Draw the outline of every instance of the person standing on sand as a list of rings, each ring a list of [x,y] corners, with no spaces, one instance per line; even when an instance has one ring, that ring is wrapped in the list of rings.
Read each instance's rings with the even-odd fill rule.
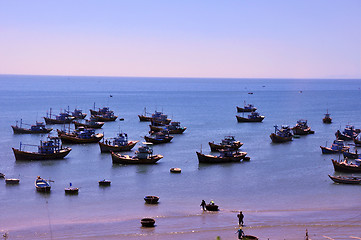
[[[242,226],[243,226],[244,223],[243,218],[244,220],[244,216],[241,210],[240,212],[237,216],[239,220],[239,225]]]
[[[205,208],[206,204],[205,200],[202,200],[201,204],[199,205],[202,207],[203,211],[207,210]]]
[[[235,232],[238,233],[238,239],[242,239],[244,235],[244,233],[241,227]]]

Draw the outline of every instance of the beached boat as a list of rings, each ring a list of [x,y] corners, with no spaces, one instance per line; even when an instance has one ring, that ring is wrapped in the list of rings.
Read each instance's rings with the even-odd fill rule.
[[[234,151],[229,149],[221,149],[219,150],[220,154],[219,156],[209,155],[204,154],[200,152],[196,152],[198,157],[199,163],[219,163],[236,162],[240,162],[241,160],[245,160],[247,153],[245,152]]]
[[[222,139],[221,143],[215,144],[217,143],[211,142],[209,142],[209,145],[211,149],[211,151],[218,151],[222,149],[226,149],[237,150],[243,145],[243,143],[239,141],[236,141],[234,136],[225,136],[224,139]]]
[[[257,110],[256,106],[255,108],[253,104],[246,104],[246,102],[244,102],[244,107],[240,107],[236,106],[237,110],[237,112],[253,112]]]
[[[99,186],[110,186],[111,185],[111,181],[109,180],[104,179],[99,181],[98,182]]]
[[[327,109],[327,113],[326,113],[324,118],[323,119],[323,123],[329,124],[332,123],[332,117],[331,119],[329,112],[328,114],[328,110]]]
[[[61,159],[68,155],[71,150],[69,147],[63,148],[61,144],[60,143],[60,139],[55,137],[52,137],[48,139],[50,140],[44,141],[40,141],[40,145],[38,147],[38,151],[36,152],[24,151],[23,146],[37,146],[35,145],[24,144],[20,143],[20,148],[18,149],[12,148],[15,156],[16,161],[17,160],[42,160]]]
[[[251,112],[252,113],[247,116],[248,117],[243,117],[236,115],[236,117],[238,122],[262,122],[265,117],[260,115],[258,112]]]
[[[361,172],[361,161],[360,159],[356,159],[350,160],[346,158],[342,161],[339,161],[331,159],[334,167],[334,170],[340,172]]]
[[[154,144],[169,143],[173,138],[173,136],[169,135],[169,132],[165,131],[161,131],[163,132],[155,132],[155,133],[148,136],[144,136],[144,139],[147,141],[145,142],[150,142]]]
[[[113,163],[126,164],[153,164],[163,158],[163,156],[161,155],[153,155],[152,143],[147,142],[143,142],[143,146],[139,147],[137,152],[136,150],[135,155],[136,156],[122,155],[120,153],[116,153],[112,152],[111,154]]]
[[[41,178],[42,177],[38,176],[35,181],[35,187],[38,192],[50,192],[51,188],[49,181]]]
[[[300,119],[302,120],[298,120],[296,125],[292,128],[294,136],[295,135],[303,135],[312,134],[314,133],[308,125],[306,120]]]
[[[243,236],[242,236],[241,240],[258,240],[259,238],[255,236],[251,235],[245,235]]]
[[[78,194],[79,190],[79,188],[73,187],[72,188],[72,183],[69,183],[69,187],[65,188],[64,187],[65,194]]]
[[[114,152],[129,151],[140,141],[128,141],[128,137],[126,133],[119,133],[117,137],[113,138],[107,138],[102,140],[104,141],[100,142],[99,143],[100,149],[102,153],[107,152]]]
[[[171,121],[171,119],[168,119],[168,116],[164,114],[162,113],[164,112],[158,112],[156,110],[154,114],[152,114],[151,123],[151,125],[156,126],[163,126],[168,125]]]
[[[322,150],[322,154],[328,154],[341,153],[345,151],[349,150],[350,147],[344,145],[344,141],[342,140],[334,140],[333,145],[332,143],[331,147],[326,147],[320,146],[321,150]]]
[[[276,124],[275,127],[275,132],[270,135],[272,142],[277,143],[281,143],[291,141],[293,140],[293,134],[290,127],[287,125],[282,125],[280,130]]]
[[[157,204],[159,200],[159,197],[157,196],[145,196],[144,199],[147,204]]]
[[[218,205],[212,204],[206,204],[205,208],[207,209],[205,210],[212,211],[219,211],[219,209]]]
[[[82,122],[75,121],[73,122],[75,127],[76,128],[83,127],[88,128],[101,129],[104,124],[104,122],[100,122],[93,120],[84,120],[86,121],[82,123]]]
[[[143,218],[142,220],[141,218],[141,223],[142,227],[154,227],[155,225],[155,220],[151,218]]]
[[[361,177],[347,176],[334,176],[328,175],[330,179],[334,181],[335,183],[352,184],[360,184],[361,182]]]
[[[161,126],[157,126],[149,125],[151,133],[152,132],[168,131],[169,133],[170,134],[181,134],[188,128],[184,127],[181,127],[180,122],[171,122],[170,125]]]
[[[6,178],[5,181],[6,184],[19,184],[20,180],[21,179],[13,178]]]
[[[13,130],[14,134],[35,134],[48,133],[53,130],[51,129],[53,128],[46,128],[45,124],[42,122],[36,122],[36,124],[34,125],[30,125],[30,127],[31,128],[26,128],[22,127],[23,123],[22,124],[22,118],[20,121],[20,125],[18,127],[18,121],[16,121],[16,125],[14,127],[13,125],[11,126]],[[23,124],[25,125],[29,125],[29,124]]]
[[[57,130],[58,134],[58,136],[62,141],[64,143],[72,143],[76,144],[91,143],[96,143],[100,141],[103,137],[103,134],[99,133],[95,133],[95,130],[90,128],[79,127],[79,128],[75,130],[72,132],[68,132],[61,130]]]
[[[143,121],[150,122],[152,118],[151,116],[145,116],[147,115],[146,108],[144,108],[144,115],[138,115],[140,121]]]
[[[360,133],[360,129],[355,129],[354,126],[350,125],[346,125],[345,129],[342,132],[342,134],[340,130],[338,130],[336,131],[335,135],[337,139],[344,140],[346,141],[355,139],[359,134]]]
[[[52,109],[50,109],[50,114],[47,113],[47,117],[43,117],[45,121],[46,124],[65,124],[70,123],[76,118],[71,116],[68,113],[64,112],[60,113],[60,114],[55,116],[55,118],[52,117]]]
[[[87,115],[87,114],[82,112],[82,110],[75,108],[76,109],[72,112],[70,112],[70,116],[74,117],[76,119],[84,119]]]

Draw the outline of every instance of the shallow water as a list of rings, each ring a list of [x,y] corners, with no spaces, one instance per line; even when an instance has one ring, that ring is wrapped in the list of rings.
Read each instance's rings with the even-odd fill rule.
[[[0,140],[0,171],[8,176],[19,177],[21,182],[16,186],[0,185],[1,214],[0,229],[23,237],[31,235],[35,228],[48,239],[53,225],[55,238],[61,239],[60,230],[72,224],[83,224],[84,233],[92,229],[89,238],[109,234],[106,230],[93,227],[92,223],[101,223],[105,229],[117,229],[118,224],[123,225],[121,238],[144,236],[165,240],[172,231],[192,234],[192,228],[216,235],[217,230],[235,236],[233,217],[241,209],[253,217],[248,226],[267,226],[267,214],[271,214],[273,220],[284,226],[284,212],[292,212],[287,217],[305,226],[315,224],[320,214],[310,214],[314,211],[331,212],[323,217],[323,221],[337,221],[353,223],[353,219],[359,219],[360,208],[361,186],[354,186],[333,184],[326,174],[333,174],[331,159],[332,155],[322,155],[319,146],[333,142],[335,131],[350,123],[361,129],[360,116],[360,80],[303,80],[191,79],[121,78],[10,76],[2,75],[0,79],[0,101],[3,116],[0,120],[2,136]],[[20,143],[38,144],[39,140],[47,135],[14,135],[10,126],[20,119],[29,124],[41,119],[51,107],[54,114],[69,106],[72,111],[76,106],[88,113],[95,101],[97,107],[108,106],[125,121],[107,122],[99,132],[104,132],[105,137],[114,137],[119,130],[126,132],[131,140],[140,140],[149,130],[148,123],[139,121],[137,116],[146,107],[148,112],[161,111],[188,128],[183,135],[176,135],[170,144],[154,146],[154,152],[165,156],[156,165],[144,166],[112,165],[110,154],[101,154],[98,144],[80,145],[69,145],[74,149],[64,160],[33,162],[15,162],[11,147],[18,147]],[[218,142],[226,135],[233,135],[245,145],[241,148],[251,157],[251,162],[209,165],[198,163],[195,151],[209,152],[208,141]],[[269,136],[274,130],[273,125],[288,124],[292,126],[301,118],[307,119],[315,133],[284,144],[272,144]],[[236,106],[242,106],[244,101],[254,104],[266,119],[261,123],[236,123]],[[33,183],[37,175],[54,180],[51,194],[36,193]],[[202,199],[208,201],[212,199],[223,209],[218,214],[202,216],[199,205]],[[146,230],[139,228],[139,220],[143,217],[154,217],[160,220],[155,230]],[[81,188],[78,196],[66,196],[63,189],[70,183]],[[161,203],[155,206],[144,205],[144,195],[158,195]],[[97,182],[103,178],[112,179],[112,185],[108,188],[99,188]],[[334,122],[328,126],[321,122],[327,108]],[[182,167],[182,174],[172,174],[168,171],[172,167]],[[164,232],[164,237],[155,235],[148,231]],[[265,231],[270,235],[261,235],[272,238],[272,231]],[[209,220],[216,223],[208,226]],[[302,217],[303,211],[308,217]],[[358,209],[354,213],[350,209]]]

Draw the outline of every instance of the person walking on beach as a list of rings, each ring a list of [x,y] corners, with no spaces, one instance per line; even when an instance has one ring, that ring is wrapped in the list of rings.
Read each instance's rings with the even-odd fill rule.
[[[242,226],[243,226],[244,223],[243,218],[244,220],[244,216],[241,210],[240,212],[237,216],[239,220],[239,225]]]
[[[201,204],[199,205],[202,207],[203,211],[207,210],[205,208],[206,204],[205,200],[202,200]]]
[[[235,232],[238,233],[238,239],[242,239],[244,235],[244,233],[241,227]]]

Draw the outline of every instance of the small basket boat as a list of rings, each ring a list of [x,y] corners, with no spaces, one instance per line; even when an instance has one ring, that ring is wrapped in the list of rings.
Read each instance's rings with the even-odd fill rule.
[[[159,200],[159,197],[155,196],[145,196],[144,199],[147,204],[157,204]]]
[[[207,204],[206,206],[206,210],[211,211],[219,211],[218,205],[212,204]]]
[[[170,172],[173,173],[181,173],[181,168],[170,168]]]
[[[141,218],[141,223],[142,227],[154,227],[155,225],[155,220],[151,218],[143,218],[142,220]]]

